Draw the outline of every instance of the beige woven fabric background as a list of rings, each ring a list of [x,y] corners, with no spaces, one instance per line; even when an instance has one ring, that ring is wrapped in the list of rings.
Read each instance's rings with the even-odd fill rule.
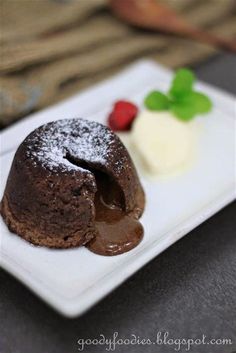
[[[107,77],[133,61],[143,57],[152,58],[160,63],[173,68],[186,65],[192,65],[215,54],[216,50],[207,45],[158,33],[152,33],[132,28],[114,18],[109,9],[107,0],[0,0],[1,55],[0,60],[0,127],[4,127],[32,112],[40,109],[69,96],[79,90]],[[192,23],[227,38],[236,38],[236,17],[235,0],[164,0],[185,16]]]

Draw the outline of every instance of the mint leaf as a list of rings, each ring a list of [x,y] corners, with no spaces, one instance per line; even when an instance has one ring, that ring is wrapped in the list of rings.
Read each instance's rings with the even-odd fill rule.
[[[210,111],[212,107],[212,104],[209,98],[203,94],[199,92],[194,92],[194,91],[187,94],[180,99],[171,101],[171,110],[174,115],[180,119],[186,121],[191,120],[194,116],[198,114],[202,114],[206,113]]]
[[[194,104],[196,110],[196,114],[198,113],[202,114],[206,113],[210,111],[212,107],[212,103],[210,99],[205,95],[203,93],[197,92],[192,92],[190,99],[191,101],[192,99],[192,104]]]
[[[192,104],[188,104],[188,102],[173,102],[170,109],[175,116],[181,120],[185,121],[189,121],[190,120],[195,116],[196,112],[195,108]]]
[[[181,98],[188,93],[192,91],[194,82],[196,78],[194,74],[191,70],[183,68],[184,69],[179,69],[176,73],[174,78],[172,82],[172,85],[169,91],[170,96],[174,98]]]
[[[157,111],[168,110],[170,105],[170,104],[169,100],[167,96],[161,92],[157,91],[151,91],[146,97],[144,101],[145,106],[150,110]]]

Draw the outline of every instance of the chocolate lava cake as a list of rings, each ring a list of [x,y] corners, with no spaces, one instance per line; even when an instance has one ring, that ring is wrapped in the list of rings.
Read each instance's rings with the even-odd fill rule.
[[[26,240],[36,245],[58,248],[67,248],[85,245],[93,252],[105,255],[115,255],[130,250],[142,240],[143,230],[138,220],[144,210],[144,193],[132,161],[126,149],[118,137],[107,127],[98,123],[81,119],[67,119],[56,121],[43,125],[32,132],[20,145],[15,155],[8,178],[3,198],[1,202],[1,214],[10,231],[16,233]]]

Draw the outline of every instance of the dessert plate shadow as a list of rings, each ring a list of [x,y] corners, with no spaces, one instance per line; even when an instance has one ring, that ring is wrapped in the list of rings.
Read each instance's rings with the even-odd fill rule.
[[[204,117],[199,117],[202,127],[197,156],[191,167],[183,173],[174,177],[152,181],[142,176],[141,180],[145,190],[147,203],[145,211],[141,221],[144,226],[145,232],[144,239],[140,245],[128,253],[112,257],[106,257],[95,255],[85,248],[80,248],[65,250],[55,250],[37,247],[29,244],[16,235],[9,232],[1,218],[0,221],[0,252],[1,266],[21,281],[41,298],[62,314],[68,317],[74,317],[82,314],[149,261],[233,200],[235,196],[235,158],[234,154],[235,132],[235,99],[231,96],[208,85],[198,82],[197,87],[210,96],[214,104],[213,112]],[[34,129],[40,125],[53,120],[65,118],[82,117],[105,123],[107,115],[116,99],[129,99],[142,106],[143,97],[151,89],[167,90],[173,75],[170,71],[150,61],[140,61],[112,78],[61,103],[40,112],[32,115],[4,131],[1,135],[1,154],[0,158],[1,178],[0,198],[3,193],[10,166],[16,149],[21,141]]]

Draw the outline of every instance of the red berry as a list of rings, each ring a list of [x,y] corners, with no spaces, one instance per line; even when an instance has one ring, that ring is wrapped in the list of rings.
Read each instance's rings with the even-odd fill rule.
[[[122,100],[118,101],[114,104],[112,112],[109,114],[108,121],[108,126],[114,131],[125,131],[130,130],[132,124],[136,116],[137,116],[138,110],[137,106],[130,102]]]

